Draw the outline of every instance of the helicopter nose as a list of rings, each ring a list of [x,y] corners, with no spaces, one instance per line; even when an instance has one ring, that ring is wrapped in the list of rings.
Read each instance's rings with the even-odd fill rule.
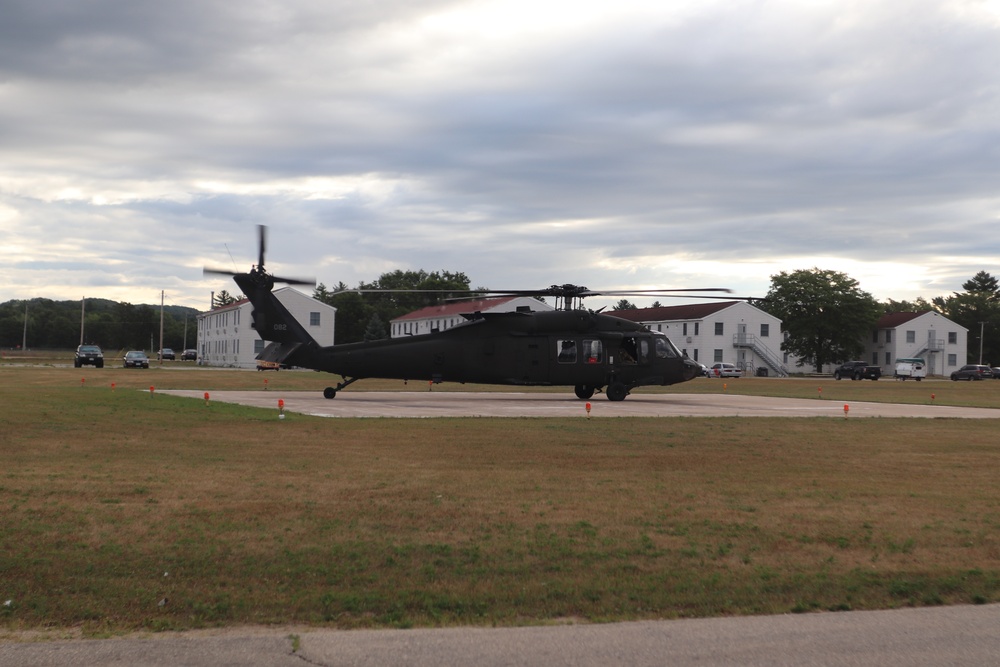
[[[690,380],[699,375],[701,368],[699,364],[691,359],[685,358],[684,361],[684,367],[682,373],[685,380]]]

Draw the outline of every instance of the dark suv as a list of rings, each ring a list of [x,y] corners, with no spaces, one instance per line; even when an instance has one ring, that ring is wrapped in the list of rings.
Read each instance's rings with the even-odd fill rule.
[[[950,375],[951,380],[955,381],[960,380],[966,380],[970,381],[977,380],[988,379],[993,377],[993,373],[990,367],[985,365],[965,365]]]
[[[75,354],[74,365],[77,369],[84,365],[93,365],[98,368],[103,368],[104,364],[104,360],[102,351],[100,347],[95,345],[80,345],[77,349]]]

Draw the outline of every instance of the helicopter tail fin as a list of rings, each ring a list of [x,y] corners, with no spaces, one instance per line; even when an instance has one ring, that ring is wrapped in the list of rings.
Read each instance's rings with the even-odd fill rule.
[[[252,325],[262,339],[270,343],[258,357],[258,360],[283,364],[309,367],[310,360],[320,346],[273,293],[273,280],[262,280],[252,272],[233,276],[235,280],[252,304]]]

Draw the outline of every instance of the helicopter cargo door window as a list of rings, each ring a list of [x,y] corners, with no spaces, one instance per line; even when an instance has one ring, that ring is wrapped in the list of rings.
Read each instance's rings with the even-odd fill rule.
[[[603,343],[599,340],[584,340],[583,345],[585,362],[589,364],[603,363]]]
[[[558,353],[557,358],[559,363],[575,363],[577,360],[577,349],[575,340],[557,340],[557,347]]]

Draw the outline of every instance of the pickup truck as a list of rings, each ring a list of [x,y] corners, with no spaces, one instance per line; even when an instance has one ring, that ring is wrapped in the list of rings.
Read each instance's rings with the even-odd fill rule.
[[[834,379],[839,380],[846,377],[855,380],[867,379],[878,380],[881,376],[881,367],[867,365],[862,361],[848,361],[840,365],[834,372]]]

